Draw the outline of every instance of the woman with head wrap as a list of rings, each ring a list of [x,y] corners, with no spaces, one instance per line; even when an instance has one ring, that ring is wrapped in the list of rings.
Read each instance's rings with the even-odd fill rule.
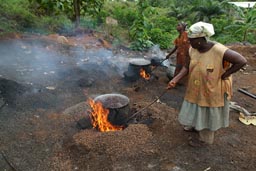
[[[175,76],[179,73],[182,68],[182,67],[185,63],[185,57],[188,50],[190,46],[188,39],[187,33],[186,30],[187,24],[183,22],[179,22],[176,28],[179,33],[179,36],[174,40],[174,44],[175,46],[171,51],[166,57],[167,60],[173,53],[177,51],[176,60],[176,66],[175,70],[174,75]]]
[[[191,46],[187,54],[186,65],[182,68],[181,72],[168,83],[168,88],[173,88],[179,80],[188,74],[188,81],[186,93],[184,99],[179,115],[179,121],[182,125],[191,127],[198,131],[199,135],[198,139],[193,139],[188,143],[193,146],[199,146],[214,143],[214,132],[223,127],[228,127],[229,123],[229,103],[232,93],[232,79],[231,75],[243,67],[247,62],[245,58],[240,54],[219,43],[210,41],[207,39],[214,34],[214,29],[212,24],[202,22],[198,22],[191,26],[188,31],[188,35]]]

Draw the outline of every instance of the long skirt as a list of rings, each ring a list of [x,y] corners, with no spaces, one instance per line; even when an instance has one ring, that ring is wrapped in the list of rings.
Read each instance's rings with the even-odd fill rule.
[[[229,102],[227,99],[226,93],[225,95],[224,102],[224,106],[222,107],[203,107],[193,103],[187,102],[189,101],[184,100],[178,117],[179,121],[182,125],[191,126],[195,128],[195,129],[199,131],[205,129],[207,129],[211,131],[215,131],[223,127],[228,127],[229,125]]]

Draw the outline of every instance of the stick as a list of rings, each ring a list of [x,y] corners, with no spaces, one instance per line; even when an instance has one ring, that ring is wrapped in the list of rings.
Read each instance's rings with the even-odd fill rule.
[[[245,90],[241,88],[239,88],[238,91],[239,91],[255,99],[256,99],[256,95],[253,94],[248,92]]]
[[[159,66],[166,60],[169,58],[166,58],[162,60],[159,65],[158,65],[150,71],[152,72]]]
[[[14,171],[18,171],[15,167],[7,158],[4,152],[2,150],[1,152],[1,156],[2,154],[3,158],[6,162]]]
[[[146,109],[153,104],[163,96],[168,90],[167,88],[159,97],[154,100],[149,104],[143,108],[133,114],[127,119],[125,123],[126,123],[136,116],[138,114]]]

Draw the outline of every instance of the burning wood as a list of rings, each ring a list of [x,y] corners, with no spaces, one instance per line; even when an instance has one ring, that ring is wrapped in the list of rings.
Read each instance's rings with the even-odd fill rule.
[[[102,104],[103,103],[97,102],[93,101],[95,100],[89,99],[89,104],[92,109],[90,117],[91,117],[92,124],[94,128],[96,128],[101,132],[115,131],[119,130],[123,130],[125,128],[122,126],[116,126],[111,124],[108,120],[109,110],[104,108]]]
[[[140,70],[140,76],[145,79],[148,80],[150,79],[150,74],[146,73],[146,72],[142,67]]]

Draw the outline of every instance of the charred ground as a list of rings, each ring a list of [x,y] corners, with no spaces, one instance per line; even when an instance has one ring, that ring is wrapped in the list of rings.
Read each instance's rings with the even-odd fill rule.
[[[0,127],[0,167],[4,170],[100,170],[181,170],[186,171],[211,170],[216,171],[223,170],[243,170],[254,171],[256,164],[256,147],[255,126],[242,124],[238,119],[239,113],[231,110],[230,117],[230,127],[217,131],[215,143],[211,146],[203,148],[193,148],[187,145],[188,138],[197,134],[184,132],[177,120],[178,113],[186,87],[182,85],[165,93],[160,99],[137,116],[138,123],[131,123],[124,131],[101,133],[93,129],[80,130],[77,126],[77,122],[88,115],[89,107],[86,100],[107,93],[119,93],[129,97],[131,110],[135,112],[148,105],[165,91],[168,80],[165,67],[158,67],[154,72],[155,77],[148,82],[142,79],[131,83],[124,80],[122,74],[128,65],[127,60],[132,57],[138,57],[151,58],[152,52],[137,53],[121,48],[112,48],[110,44],[92,35],[68,38],[68,42],[59,42],[56,35],[45,37],[28,37],[24,36],[14,39],[5,39],[0,41],[1,63],[1,73],[0,86],[1,92]],[[248,65],[245,70],[234,74],[234,95],[232,101],[236,102],[250,112],[256,112],[255,99],[237,91],[238,88],[245,88],[248,92],[256,94],[256,50],[255,46],[234,45],[229,47],[244,55],[248,61]]]

